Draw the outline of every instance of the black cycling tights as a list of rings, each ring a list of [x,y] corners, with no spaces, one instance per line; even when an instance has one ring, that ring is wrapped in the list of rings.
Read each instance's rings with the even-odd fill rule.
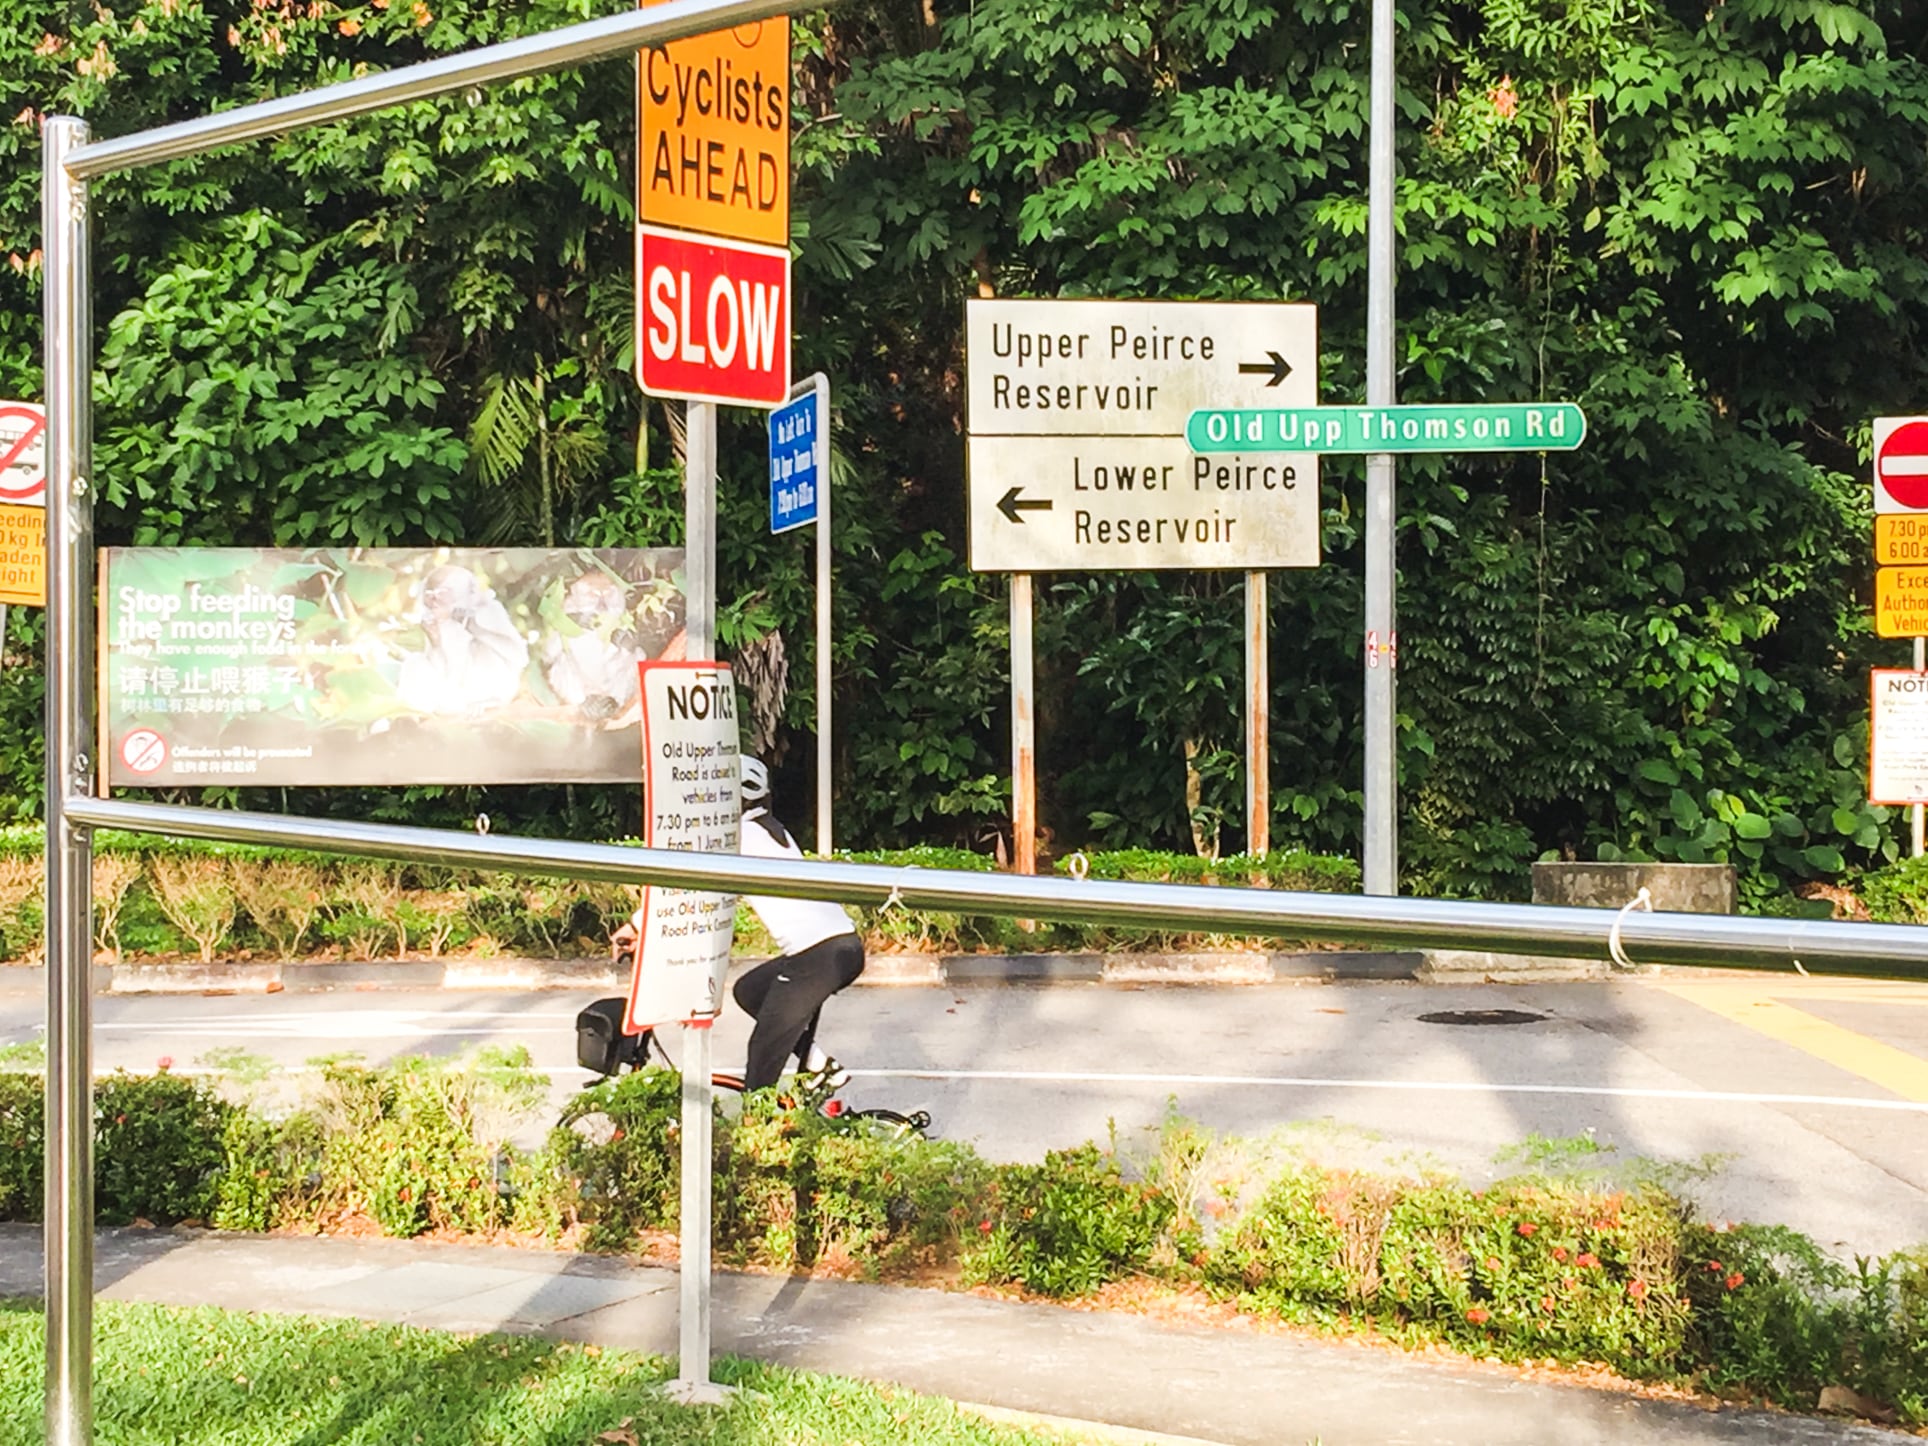
[[[748,1049],[744,1087],[753,1089],[775,1084],[787,1058],[794,1053],[802,1065],[814,1039],[820,1007],[830,996],[854,982],[861,975],[865,962],[863,944],[855,934],[840,934],[793,955],[776,957],[748,971],[734,985],[733,998],[756,1021]]]

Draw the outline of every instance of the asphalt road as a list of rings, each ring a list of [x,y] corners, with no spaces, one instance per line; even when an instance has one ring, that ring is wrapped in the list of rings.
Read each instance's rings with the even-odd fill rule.
[[[1622,1179],[1656,1165],[1711,1218],[1789,1223],[1845,1256],[1928,1242],[1928,987],[1774,976],[1728,976],[1554,984],[1441,986],[1406,983],[1196,987],[858,987],[828,1005],[822,1038],[856,1076],[843,1093],[853,1103],[929,1108],[940,1136],[967,1141],[992,1158],[1019,1160],[1113,1134],[1127,1153],[1150,1151],[1170,1110],[1225,1136],[1263,1140],[1335,1163],[1440,1165],[1480,1181],[1518,1168],[1522,1149],[1591,1163]],[[373,1062],[413,1053],[449,1054],[487,1044],[523,1044],[554,1080],[557,1105],[587,1077],[574,1064],[573,1016],[588,994],[381,991],[253,996],[107,996],[95,1001],[97,1067],[203,1069],[238,1049],[297,1073],[318,1056],[353,1052]],[[36,1038],[42,1005],[31,995],[0,996],[0,1046]],[[717,1028],[717,1067],[741,1062],[748,1023],[732,1011]]]

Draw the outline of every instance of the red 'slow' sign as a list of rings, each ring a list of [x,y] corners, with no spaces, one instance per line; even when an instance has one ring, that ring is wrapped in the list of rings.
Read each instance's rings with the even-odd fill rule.
[[[785,402],[790,386],[790,253],[786,250],[642,226],[638,228],[637,371],[643,390],[651,395],[769,408]]]

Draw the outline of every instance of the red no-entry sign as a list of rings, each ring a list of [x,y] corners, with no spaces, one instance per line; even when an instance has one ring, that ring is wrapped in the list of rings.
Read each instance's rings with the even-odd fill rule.
[[[1928,510],[1928,417],[1877,418],[1873,424],[1875,495],[1875,509],[1879,514]]]
[[[767,408],[783,404],[790,389],[790,254],[787,248],[773,248],[644,226],[638,228],[637,354],[639,379],[645,392],[654,395]]]
[[[37,506],[44,505],[45,477],[45,411],[39,404],[0,400],[0,502],[24,503]]]

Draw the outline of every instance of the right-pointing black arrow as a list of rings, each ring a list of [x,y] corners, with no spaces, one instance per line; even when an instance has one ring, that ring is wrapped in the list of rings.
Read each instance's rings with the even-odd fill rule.
[[[1278,386],[1293,371],[1291,366],[1276,350],[1268,350],[1269,362],[1241,363],[1238,367],[1239,374],[1270,375],[1266,385],[1272,387]]]
[[[1013,485],[1000,500],[997,507],[1010,521],[1021,525],[1023,520],[1019,512],[1031,510],[1050,510],[1053,506],[1052,500],[1046,499],[1020,500],[1020,488]]]

